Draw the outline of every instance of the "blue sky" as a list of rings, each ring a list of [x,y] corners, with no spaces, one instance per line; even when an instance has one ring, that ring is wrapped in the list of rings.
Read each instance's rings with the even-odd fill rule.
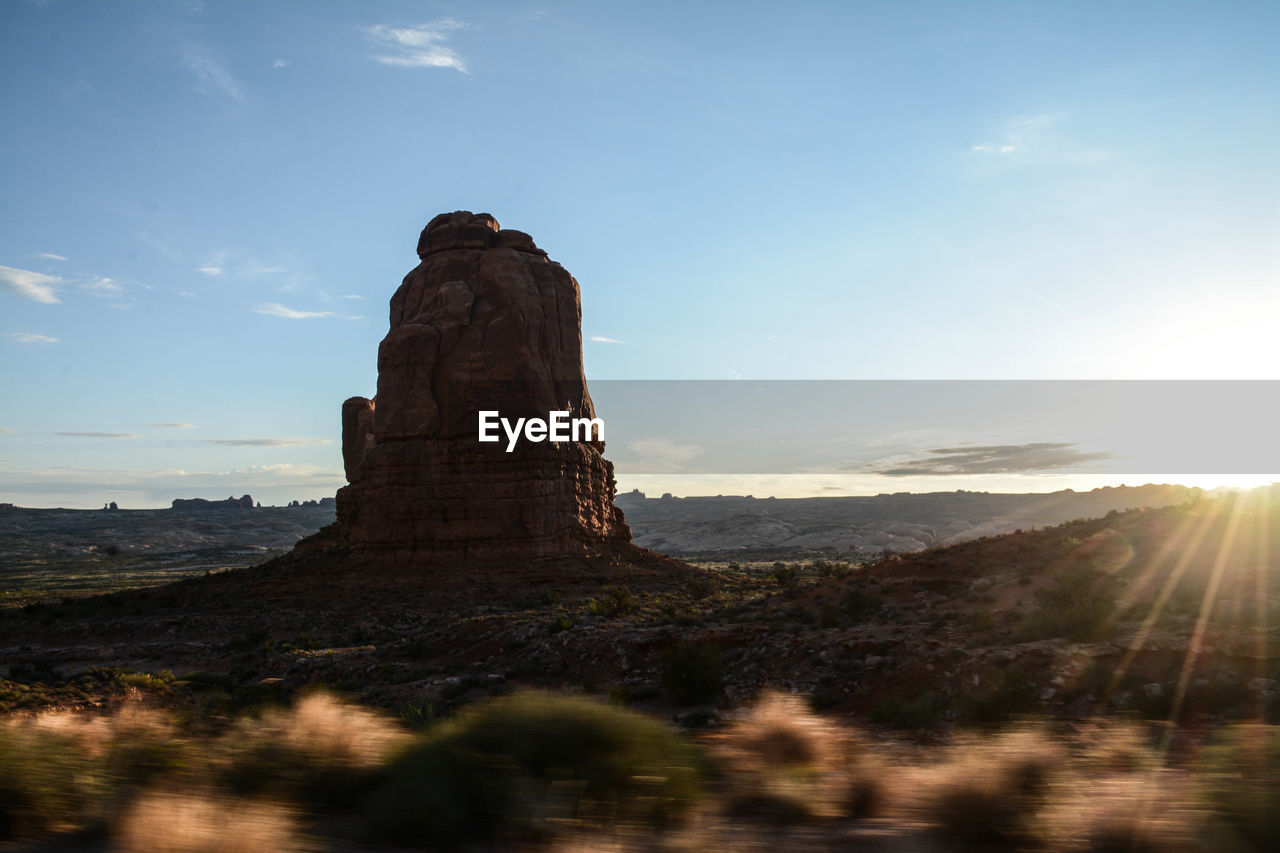
[[[497,3],[3,2],[0,6],[0,432],[0,499],[32,505],[166,505],[170,497],[252,492],[267,502],[325,496],[341,484],[338,409],[346,396],[372,393],[388,298],[415,261],[416,234],[434,213],[457,209],[493,212],[504,225],[528,232],[581,282],[588,379],[1069,378],[1277,378],[1280,302],[1280,3]]]

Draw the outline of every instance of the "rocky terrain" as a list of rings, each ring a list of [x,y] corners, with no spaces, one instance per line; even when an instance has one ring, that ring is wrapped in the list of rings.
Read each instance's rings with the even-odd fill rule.
[[[253,565],[288,551],[300,540],[333,521],[334,511],[331,501],[326,505],[279,507],[218,507],[181,510],[88,510],[0,508],[0,608],[36,602],[163,583],[191,575]]]
[[[1280,655],[1280,542],[1276,504],[1246,506],[1225,498],[1196,505],[1128,512],[1043,530],[987,538],[859,565],[827,562],[675,570],[680,564],[637,566],[630,550],[615,557],[467,566],[468,572],[443,573],[425,585],[410,567],[351,573],[337,553],[302,565],[288,559],[144,590],[11,611],[0,624],[0,659],[12,671],[71,674],[106,665],[173,674],[198,686],[214,674],[222,687],[340,685],[379,705],[441,709],[518,684],[623,692],[649,707],[662,709],[734,707],[768,686],[807,694],[819,705],[896,725],[1031,712],[1077,716],[1128,708],[1163,716],[1180,704],[1187,713],[1275,713],[1275,682]]]

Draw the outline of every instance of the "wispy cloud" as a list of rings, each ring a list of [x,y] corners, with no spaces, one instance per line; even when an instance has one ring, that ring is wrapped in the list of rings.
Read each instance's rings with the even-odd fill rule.
[[[97,432],[57,432],[58,436],[91,438],[120,439],[129,439],[140,438],[141,434],[131,433]]]
[[[365,32],[373,42],[377,52],[371,56],[374,60],[390,66],[420,68],[451,68],[467,74],[467,68],[461,57],[452,49],[444,45],[454,31],[466,28],[466,24],[447,18],[435,22],[411,27],[394,27],[386,25],[377,25],[366,28]]]
[[[273,64],[273,69],[281,69],[289,67],[292,64],[289,60],[281,58],[276,58]]]
[[[7,290],[37,302],[52,304],[60,302],[52,286],[62,281],[60,277],[0,265],[0,286]]]
[[[185,47],[182,58],[183,66],[195,76],[198,82],[198,90],[206,94],[216,95],[237,103],[244,103],[247,99],[239,82],[211,52],[206,46],[189,42]]]
[[[88,295],[98,298],[117,298],[123,294],[125,288],[111,278],[94,276],[80,283],[79,289]]]
[[[356,294],[346,294],[341,297],[344,299],[359,300],[363,300],[364,298],[363,296]]]
[[[48,336],[34,333],[8,333],[3,336],[21,343],[32,343],[45,344],[58,342],[58,338]]]
[[[1059,122],[1059,116],[1049,113],[1042,113],[1015,117],[1004,122],[999,138],[970,146],[970,151],[976,154],[997,156],[1023,153],[1041,141],[1047,131]]]
[[[19,432],[13,429],[7,428],[0,428],[0,434],[16,434]]]
[[[173,429],[191,429],[195,427],[192,424],[179,422],[160,422],[150,424],[150,426],[154,428]]]
[[[588,340],[595,342],[614,344],[620,344],[625,343],[624,341],[602,336],[591,336]]]
[[[138,231],[132,235],[137,241],[174,262],[182,262],[183,254],[165,241],[146,231]]]
[[[1105,452],[1081,452],[1071,443],[1040,442],[1018,445],[952,447],[928,450],[926,456],[901,463],[894,467],[878,471],[881,475],[893,477],[1021,473],[1065,468],[1110,458],[1112,454]]]
[[[220,276],[224,273],[222,267],[218,266],[204,266],[197,268],[196,271],[208,276]]]
[[[1081,121],[1053,112],[1044,112],[1013,117],[1002,122],[995,128],[990,138],[969,146],[971,156],[994,163],[999,162],[1026,164],[1092,165],[1115,158],[1119,153],[1075,137],[1072,133],[1072,125],[1080,125]]]
[[[68,261],[67,257],[52,253],[36,253],[34,257],[43,259],[61,261]]]
[[[273,447],[322,445],[332,443],[328,440],[315,438],[238,438],[234,439],[204,439],[203,442],[222,446],[239,447]]]
[[[338,316],[333,312],[318,312],[302,311],[289,308],[279,303],[265,303],[254,306],[253,311],[261,314],[289,319],[307,319]]]

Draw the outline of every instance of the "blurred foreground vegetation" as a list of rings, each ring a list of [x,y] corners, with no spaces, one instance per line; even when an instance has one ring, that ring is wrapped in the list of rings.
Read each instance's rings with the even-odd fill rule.
[[[525,691],[482,702],[421,729],[320,691],[299,695],[292,703],[215,721],[129,702],[106,714],[48,712],[8,719],[0,728],[0,839],[11,844],[52,843],[72,849],[184,851],[380,849],[724,850],[729,849],[958,849],[1214,851],[1274,850],[1280,837],[1280,727],[1253,724],[1228,725],[1207,736],[1112,721],[1084,721],[1051,729],[1031,722],[929,744],[891,741],[819,716],[795,695],[769,694],[695,741],[655,718],[579,695]]]

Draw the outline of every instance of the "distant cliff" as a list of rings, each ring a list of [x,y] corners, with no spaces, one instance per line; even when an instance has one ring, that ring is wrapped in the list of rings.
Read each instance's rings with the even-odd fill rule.
[[[176,498],[172,501],[171,509],[175,510],[196,511],[202,511],[222,509],[253,509],[255,504],[251,496],[246,494],[239,498],[229,497],[225,500],[213,501],[201,498],[187,499]]]

